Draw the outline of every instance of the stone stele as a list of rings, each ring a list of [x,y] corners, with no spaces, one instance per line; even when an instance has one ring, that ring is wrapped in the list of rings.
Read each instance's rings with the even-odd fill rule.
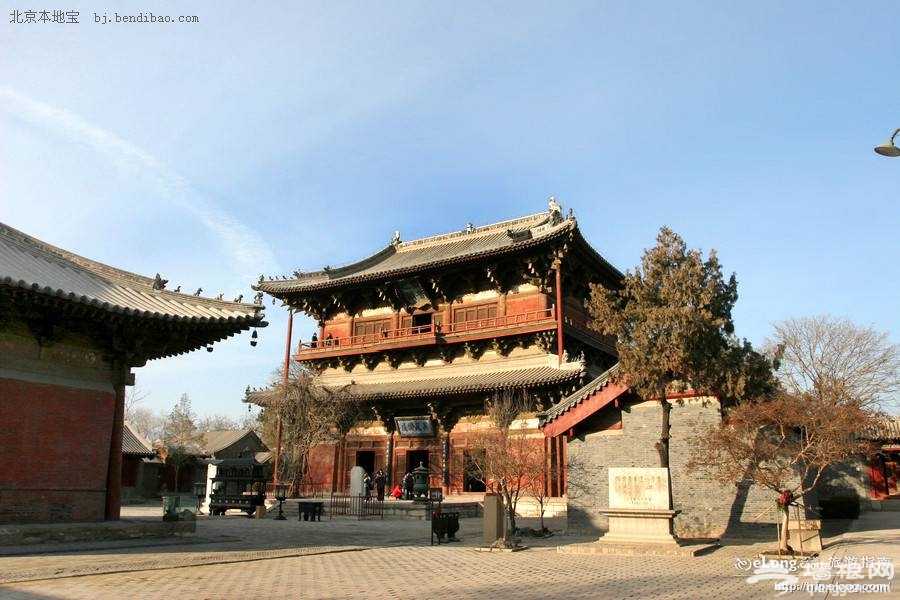
[[[669,474],[667,468],[609,468],[609,508],[599,511],[609,517],[609,531],[598,540],[602,543],[632,544],[637,543],[676,544],[672,520],[680,511],[670,510]]]
[[[350,472],[350,494],[362,496],[365,495],[365,488],[364,484],[365,470],[360,466],[354,466]]]

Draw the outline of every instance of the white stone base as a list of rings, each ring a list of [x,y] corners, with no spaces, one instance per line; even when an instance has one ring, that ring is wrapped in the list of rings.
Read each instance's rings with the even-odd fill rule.
[[[601,513],[607,515],[609,520],[609,531],[597,541],[603,544],[639,544],[644,543],[677,545],[677,541],[673,534],[673,518],[681,511],[664,509],[600,509]]]

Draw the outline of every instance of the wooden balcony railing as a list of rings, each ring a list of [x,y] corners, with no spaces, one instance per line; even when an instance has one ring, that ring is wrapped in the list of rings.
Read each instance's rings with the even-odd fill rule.
[[[351,349],[368,348],[381,345],[393,345],[404,342],[432,339],[438,336],[453,337],[479,332],[498,330],[554,320],[553,308],[518,314],[436,325],[430,324],[382,331],[378,333],[320,340],[313,342],[302,342],[298,344],[297,353],[305,356],[317,354],[324,354]]]

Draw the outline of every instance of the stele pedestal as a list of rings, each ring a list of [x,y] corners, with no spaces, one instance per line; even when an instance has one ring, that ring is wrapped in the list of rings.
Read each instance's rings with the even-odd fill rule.
[[[678,544],[673,534],[673,519],[680,511],[670,509],[669,477],[667,468],[609,468],[609,508],[599,510],[609,518],[609,531],[597,541],[606,544]]]

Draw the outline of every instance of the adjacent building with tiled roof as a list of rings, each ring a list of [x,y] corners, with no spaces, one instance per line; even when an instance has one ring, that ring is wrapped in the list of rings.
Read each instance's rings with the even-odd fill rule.
[[[338,440],[336,448],[318,451],[312,476],[323,491],[345,491],[347,474],[353,466],[387,470],[391,486],[420,461],[432,471],[432,484],[451,494],[482,491],[485,485],[471,477],[472,444],[477,431],[483,430],[485,400],[506,390],[523,391],[537,410],[549,408],[615,363],[613,342],[589,328],[584,306],[591,285],[618,286],[623,275],[599,255],[583,237],[573,214],[565,215],[553,199],[549,211],[482,226],[467,224],[456,231],[405,242],[397,231],[388,245],[365,259],[343,266],[261,279],[255,288],[279,299],[292,310],[313,316],[319,324],[315,335],[294,344],[293,359],[317,374],[316,384],[355,397],[373,418],[363,420]],[[248,391],[247,400],[265,405],[271,399],[272,391]],[[562,469],[560,444],[555,444],[550,461],[554,470]],[[402,424],[417,420],[427,435],[412,435]],[[553,494],[563,492],[554,484]]]
[[[227,430],[204,432],[200,434],[206,455],[214,459],[255,457],[258,453],[268,452],[268,448],[262,441],[256,432],[251,429],[241,429],[239,430]]]
[[[133,440],[124,431],[124,386],[134,383],[132,369],[154,360],[203,348],[248,329],[266,326],[261,304],[231,302],[168,291],[163,277],[148,278],[94,261],[47,243],[0,223],[0,403],[0,460],[19,465],[12,477],[0,478],[0,522],[83,521],[119,518],[123,449],[131,448]]]
[[[156,455],[150,443],[126,421],[123,427],[122,450],[123,455],[141,458],[150,458]]]

